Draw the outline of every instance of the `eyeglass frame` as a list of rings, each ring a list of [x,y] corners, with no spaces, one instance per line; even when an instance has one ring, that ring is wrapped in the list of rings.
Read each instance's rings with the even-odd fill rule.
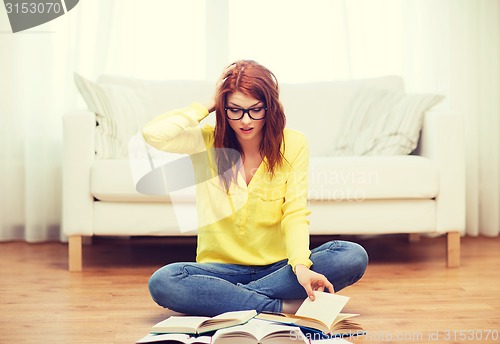
[[[240,120],[246,115],[244,114],[248,114],[249,118],[253,120],[262,120],[266,118],[267,107],[263,106],[261,107],[246,108],[234,107],[224,107],[227,119],[235,121]],[[231,109],[236,110],[236,109],[242,111],[242,115],[238,118],[230,118],[227,112],[227,111]],[[264,116],[261,118],[255,118],[251,116],[250,111],[254,110],[256,109],[260,109],[264,110]]]

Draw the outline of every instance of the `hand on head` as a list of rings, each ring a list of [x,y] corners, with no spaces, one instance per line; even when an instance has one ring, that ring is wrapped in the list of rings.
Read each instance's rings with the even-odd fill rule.
[[[236,64],[235,62],[224,68],[224,69],[216,83],[216,90],[219,90],[222,86],[226,80],[231,74],[232,69],[236,68]],[[209,112],[210,113],[214,111],[215,111],[215,99],[211,99],[207,104],[206,106]]]
[[[236,62],[235,62],[224,68],[224,69],[216,84],[216,88],[219,89],[223,84],[227,78],[231,75],[231,71],[237,66]]]

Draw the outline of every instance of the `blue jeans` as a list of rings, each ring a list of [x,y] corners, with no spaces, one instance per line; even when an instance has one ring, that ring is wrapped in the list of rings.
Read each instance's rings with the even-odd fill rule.
[[[283,299],[305,299],[307,295],[303,287],[299,284],[291,266],[287,264],[287,259],[272,264],[263,266],[250,266],[215,263],[173,263],[165,266],[156,271],[151,277],[148,286],[153,300],[159,305],[178,312],[194,315],[212,316],[228,311],[254,309],[260,311],[281,312]],[[313,263],[310,269],[326,276],[338,291],[358,281],[364,274],[368,261],[367,253],[360,245],[345,241],[331,241],[312,250],[310,258]]]

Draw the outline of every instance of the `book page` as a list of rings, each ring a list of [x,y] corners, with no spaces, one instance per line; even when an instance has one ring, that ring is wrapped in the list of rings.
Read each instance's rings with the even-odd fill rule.
[[[224,343],[241,343],[246,342],[244,338],[255,338],[250,342],[255,343],[255,339],[260,342],[264,338],[272,339],[276,341],[280,339],[284,342],[289,342],[298,344],[307,342],[298,327],[288,326],[257,319],[252,319],[246,323],[246,324],[224,329],[217,331],[213,338],[213,344]]]
[[[228,312],[217,315],[212,318],[208,319],[211,320],[217,320],[215,321],[224,320],[237,320],[242,322],[246,322],[250,319],[257,315],[257,311],[253,309],[252,310],[244,311],[238,311]]]
[[[202,322],[199,326],[199,332],[205,332],[222,328],[236,325],[245,323],[249,320],[257,315],[257,312],[254,310],[247,310],[243,311],[235,311],[223,313],[212,318],[210,318]]]
[[[359,314],[344,313],[340,313],[336,318],[334,322],[335,324],[341,321],[355,316],[359,316]]]
[[[213,318],[210,319],[234,319],[242,321],[246,321],[254,316],[258,313],[254,310],[245,310],[243,311],[236,311],[226,312],[213,317]]]
[[[207,317],[185,316],[172,316],[152,326],[152,332],[180,332],[195,333],[200,323],[207,319]]]
[[[312,318],[322,321],[329,329],[349,299],[349,297],[340,295],[323,292],[315,291],[315,301],[311,301],[308,297],[297,310],[296,315],[306,317]]]

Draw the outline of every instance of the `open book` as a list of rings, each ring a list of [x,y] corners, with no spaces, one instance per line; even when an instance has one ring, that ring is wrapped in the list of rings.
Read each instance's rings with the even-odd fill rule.
[[[215,336],[191,336],[187,334],[174,333],[162,334],[149,334],[135,343],[138,344],[145,344],[149,343],[164,344],[231,344],[235,343],[240,344],[254,344],[258,343],[267,344],[298,344],[302,343],[315,344],[349,344],[351,343],[340,338],[323,339],[317,340],[308,338],[307,334],[301,332],[299,327],[283,325],[257,319],[251,319],[248,323],[229,328],[222,329],[216,332]]]
[[[292,344],[309,343],[309,340],[304,336],[299,327],[295,326],[291,326],[274,323],[257,319],[252,319],[246,324],[219,330],[215,333],[212,339],[212,344],[268,344]]]
[[[362,327],[357,323],[349,319],[360,314],[351,314],[341,313],[341,311],[349,299],[349,297],[336,294],[332,294],[324,292],[315,291],[315,301],[312,301],[308,298],[304,301],[295,314],[277,313],[262,313],[257,316],[258,319],[266,320],[286,324],[294,325],[319,331],[329,335],[355,335],[364,334]]]
[[[247,310],[245,311],[236,311],[223,313],[213,317],[187,316],[172,316],[154,325],[150,331],[152,334],[171,333],[198,334],[214,331],[219,329],[233,326],[243,324],[257,315],[256,310]]]

